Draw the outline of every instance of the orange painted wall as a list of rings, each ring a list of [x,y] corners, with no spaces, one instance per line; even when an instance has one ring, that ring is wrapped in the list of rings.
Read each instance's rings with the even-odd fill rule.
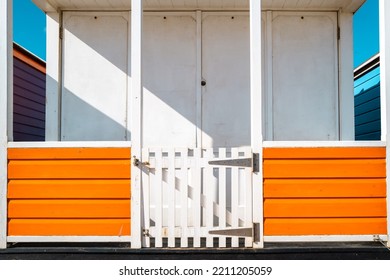
[[[9,148],[8,156],[8,236],[48,236],[52,235],[63,236],[130,236],[130,148]]]
[[[387,234],[386,219],[386,189],[385,148],[370,147],[368,148],[265,148],[263,157],[264,169],[264,232],[265,236],[312,235],[340,235]]]

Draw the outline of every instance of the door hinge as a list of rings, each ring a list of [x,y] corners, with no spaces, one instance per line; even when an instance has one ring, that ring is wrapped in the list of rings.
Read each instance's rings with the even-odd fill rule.
[[[59,37],[62,41],[63,37],[63,29],[62,25],[59,29]]]
[[[211,230],[210,229],[209,234],[216,235],[220,235],[236,237],[253,237],[253,242],[259,242],[260,236],[260,224],[258,223],[253,223],[253,227],[249,228],[228,228],[215,230]]]
[[[340,40],[341,35],[341,31],[339,25],[337,28],[337,39]]]
[[[244,167],[251,167],[253,170],[253,172],[259,172],[259,154],[254,152],[252,158],[244,158],[232,159],[228,159],[209,161],[208,163],[211,165],[221,165],[225,166]]]

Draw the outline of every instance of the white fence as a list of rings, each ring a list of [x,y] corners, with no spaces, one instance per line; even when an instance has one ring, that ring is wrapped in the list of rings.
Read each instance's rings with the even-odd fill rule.
[[[252,167],[246,167],[210,165],[209,160],[252,158],[251,148],[242,148],[197,149],[177,148],[143,148],[143,155],[144,165],[142,165],[143,175],[143,229],[144,234],[143,247],[251,247],[253,237],[243,237],[233,236],[237,229],[252,228],[252,188],[251,181]],[[209,234],[209,230],[233,229],[231,236]]]

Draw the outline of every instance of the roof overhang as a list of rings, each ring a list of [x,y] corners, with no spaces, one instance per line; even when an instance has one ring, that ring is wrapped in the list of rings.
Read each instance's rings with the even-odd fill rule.
[[[200,9],[207,10],[249,10],[249,0],[166,0],[144,0],[144,10],[196,10]],[[367,0],[313,0],[309,1],[275,0],[262,0],[262,10],[308,10],[313,11],[317,10],[322,11],[327,10],[331,11],[340,10],[347,12],[355,12]],[[61,10],[131,10],[131,0],[101,0],[97,1],[91,0],[31,0],[45,12],[53,12]]]

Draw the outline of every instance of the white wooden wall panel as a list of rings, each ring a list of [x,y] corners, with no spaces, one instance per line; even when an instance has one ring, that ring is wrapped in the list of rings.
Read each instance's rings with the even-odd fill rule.
[[[196,141],[196,48],[196,23],[192,15],[166,15],[162,14],[145,15],[144,22],[144,83],[143,142],[143,147],[196,147]]]
[[[203,147],[225,147],[250,146],[250,90],[249,35],[249,16],[237,14],[225,15],[208,14],[204,12],[202,26],[202,74],[203,78],[206,82],[206,86],[202,87],[202,143]]]
[[[90,140],[101,141],[124,141],[129,139],[127,112],[127,101],[128,53],[128,31],[129,25],[127,13],[74,13],[64,13],[64,49],[62,107],[61,140],[68,141],[86,141]]]
[[[274,140],[339,140],[338,121],[338,77],[337,48],[337,13],[281,13],[274,12],[272,25],[273,73],[273,126]]]

